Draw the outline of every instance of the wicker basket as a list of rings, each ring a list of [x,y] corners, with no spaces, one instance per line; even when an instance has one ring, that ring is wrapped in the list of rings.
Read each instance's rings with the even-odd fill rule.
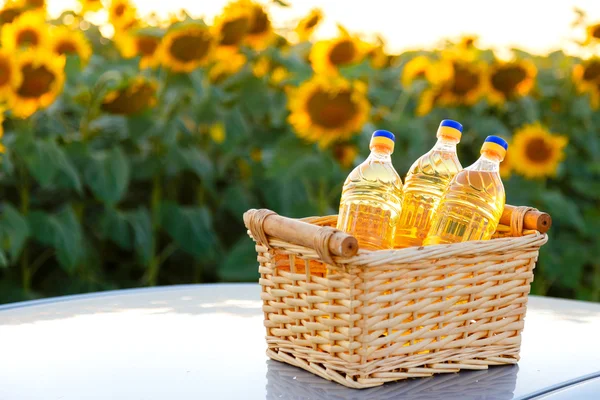
[[[251,237],[256,241],[269,357],[304,369],[326,379],[354,388],[373,387],[390,381],[469,369],[487,369],[488,365],[515,364],[518,360],[528,294],[539,249],[547,240],[547,236],[537,231],[523,230],[524,217],[530,208],[523,207],[515,209],[509,226],[500,225],[493,240],[391,250],[373,251],[361,250],[352,257],[337,257],[330,251],[340,245],[342,233],[334,229],[336,216],[309,218],[300,221],[281,217],[268,210],[251,210],[243,216]]]

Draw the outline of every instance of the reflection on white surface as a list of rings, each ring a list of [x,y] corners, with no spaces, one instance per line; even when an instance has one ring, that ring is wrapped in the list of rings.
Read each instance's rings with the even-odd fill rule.
[[[445,400],[457,398],[464,400],[479,400],[484,399],[503,400],[512,399],[519,367],[515,365],[494,367],[487,370],[463,372],[459,374],[443,374],[428,378],[401,381],[363,390],[350,389],[336,383],[327,381],[310,373],[277,361],[267,360],[267,400],[279,399],[283,400],[302,399],[377,400],[407,399],[414,400]]]
[[[265,332],[258,285],[211,285],[118,293],[18,308],[0,310],[0,400],[77,399],[145,400],[164,399],[323,399],[413,399],[437,398],[466,400],[480,398],[504,400],[519,398],[547,387],[600,371],[600,346],[596,338],[600,329],[600,305],[577,302],[563,302],[551,299],[530,298],[519,365],[393,383],[372,389],[357,391],[321,379],[295,367],[267,360],[265,353]]]
[[[106,311],[107,298],[42,306],[36,310],[24,308],[0,312],[0,399],[65,399],[212,399],[225,390],[234,398],[245,398],[248,392],[264,397],[265,390],[264,377],[266,372],[263,318],[259,301],[238,297],[238,301],[218,301],[214,307],[203,307],[206,296],[174,297],[160,301],[151,300],[154,295],[147,294],[124,298],[112,303],[113,312]],[[231,312],[241,306],[250,308],[253,314]],[[213,300],[218,300],[219,294],[211,288],[212,294]],[[259,294],[245,292],[257,299]],[[7,318],[12,325],[3,324]]]

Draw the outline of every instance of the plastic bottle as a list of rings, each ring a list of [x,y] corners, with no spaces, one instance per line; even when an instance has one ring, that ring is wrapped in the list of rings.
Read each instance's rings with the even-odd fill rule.
[[[499,174],[499,164],[504,159],[508,146],[505,140],[496,136],[488,136],[481,149],[481,157],[473,164],[457,174],[450,184],[440,203],[432,221],[431,228],[423,245],[443,244],[461,242],[473,240],[487,240],[491,238],[496,229],[504,209],[505,201],[505,191]]]
[[[432,149],[417,160],[411,167],[406,177],[403,189],[404,195],[401,214],[396,231],[394,248],[400,248],[414,246],[420,246],[427,235],[429,231],[433,215],[438,206],[441,199],[452,179],[462,168],[456,152],[456,146],[460,141],[463,127],[460,123],[450,120],[443,120],[438,128],[437,135],[438,141]]]
[[[391,132],[380,130],[374,132],[370,143],[371,155],[351,172],[344,183],[337,225],[338,229],[349,233],[356,237],[360,248],[372,250],[389,249],[393,247],[393,243],[396,225],[401,211],[402,195],[402,181],[391,162],[391,155],[394,149],[395,137]]]

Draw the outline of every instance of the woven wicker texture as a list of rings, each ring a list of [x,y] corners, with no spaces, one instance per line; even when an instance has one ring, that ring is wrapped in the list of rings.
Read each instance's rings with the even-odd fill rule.
[[[256,241],[268,348],[267,353],[270,358],[300,367],[321,377],[354,388],[366,388],[401,379],[458,371],[462,369],[487,369],[488,365],[515,364],[518,360],[527,299],[539,250],[548,237],[536,231],[522,231],[522,218],[527,209],[522,207],[512,219],[510,227],[499,226],[495,240],[380,251],[361,251],[355,256],[347,258],[326,256],[326,240],[315,240],[315,244],[324,243],[319,250],[293,244],[262,233],[260,223],[251,224],[249,233]],[[336,216],[306,218],[304,221],[321,226],[335,226]]]

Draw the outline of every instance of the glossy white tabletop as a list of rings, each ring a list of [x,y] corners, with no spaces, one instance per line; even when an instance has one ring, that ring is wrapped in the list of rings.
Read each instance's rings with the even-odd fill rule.
[[[263,317],[258,285],[198,285],[103,293],[0,306],[0,400],[75,399],[182,399],[397,399],[506,399],[521,398],[588,377],[600,376],[600,304],[530,297],[519,365],[399,382],[365,390],[352,390],[314,376],[302,370],[267,359],[265,352]]]

